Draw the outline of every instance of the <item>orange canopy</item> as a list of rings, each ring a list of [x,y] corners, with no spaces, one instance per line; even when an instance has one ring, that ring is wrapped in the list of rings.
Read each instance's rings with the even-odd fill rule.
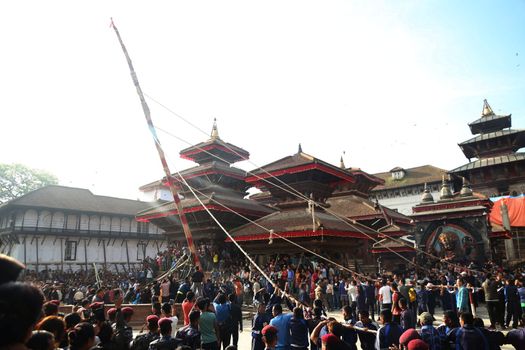
[[[498,225],[503,226],[501,207],[502,203],[506,204],[511,227],[525,227],[525,197],[516,197],[514,198],[502,198],[495,202],[492,208],[490,215],[490,222]]]

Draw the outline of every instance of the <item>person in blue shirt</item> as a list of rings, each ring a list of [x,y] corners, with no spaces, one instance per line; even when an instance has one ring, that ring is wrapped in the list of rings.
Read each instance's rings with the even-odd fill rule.
[[[403,329],[396,323],[392,321],[392,312],[389,310],[382,310],[380,314],[380,319],[382,326],[377,332],[376,336],[375,349],[378,350],[384,350],[388,349],[392,346],[399,346],[399,339],[402,333],[403,333]]]
[[[308,324],[304,318],[303,309],[300,307],[295,307],[293,310],[293,317],[289,320],[290,342],[291,347],[295,350],[308,350],[309,341],[308,330]]]
[[[457,281],[457,288],[458,288],[456,296],[456,306],[458,313],[462,314],[463,313],[467,313],[470,311],[469,308],[469,294],[467,289],[464,285],[464,280],[460,278]]]
[[[278,330],[277,337],[277,344],[275,348],[277,350],[290,350],[290,341],[289,337],[290,327],[290,321],[292,318],[293,314],[289,313],[283,314],[282,311],[282,306],[279,304],[274,304],[272,311],[273,317],[270,322],[270,325],[274,326]]]
[[[378,329],[379,327],[375,322],[370,319],[368,311],[364,310],[359,312],[359,321],[355,323],[355,327],[361,328],[358,331],[358,335],[360,342],[362,350],[375,350],[375,343],[376,337],[373,332],[369,332],[366,330],[370,330],[374,331]]]
[[[421,313],[430,311],[428,306],[429,296],[430,292],[426,289],[427,283],[428,282],[424,281],[420,284],[420,288],[417,292],[417,300],[418,310],[417,314],[420,315]]]
[[[257,307],[257,313],[254,317],[252,321],[252,345],[251,350],[264,350],[264,345],[261,332],[264,327],[270,323],[271,318],[265,311],[265,304],[259,303]]]
[[[224,347],[230,345],[232,333],[231,328],[232,319],[230,303],[228,303],[227,296],[223,293],[219,293],[213,302],[213,304],[215,311],[216,320],[219,327],[221,341]]]
[[[448,339],[451,344],[455,344],[455,350],[490,350],[489,347],[488,342],[485,336],[478,328],[474,327],[473,322],[473,318],[472,314],[468,312],[463,312],[460,317],[460,321],[461,327],[456,329],[452,331],[448,334]]]
[[[520,280],[516,280],[516,283],[515,283],[518,288],[518,293],[520,301],[521,311],[522,316],[525,315],[525,288],[524,284]]]
[[[343,327],[344,325],[342,337],[343,342],[349,346],[351,350],[357,350],[356,344],[358,339],[358,335],[356,331],[353,327],[356,321],[352,316],[352,311],[350,306],[345,306],[343,309],[343,320],[344,318]],[[365,309],[360,312],[366,311]]]
[[[506,327],[510,327],[511,319],[513,322],[512,327],[517,328],[520,316],[520,299],[517,286],[515,284],[513,279],[508,279],[504,291],[506,309],[507,312],[506,315],[505,323]]]
[[[434,319],[432,315],[428,312],[424,312],[419,315],[419,321],[421,325],[420,335],[422,340],[429,345],[429,350],[441,350],[444,343],[444,338],[438,331],[438,330],[433,327],[433,323]]]

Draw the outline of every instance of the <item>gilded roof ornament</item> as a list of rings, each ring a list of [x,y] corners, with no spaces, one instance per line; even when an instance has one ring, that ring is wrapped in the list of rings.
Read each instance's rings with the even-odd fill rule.
[[[434,202],[434,199],[426,182],[424,185],[424,191],[421,199],[421,203],[427,203]]]
[[[452,191],[451,193],[450,187],[447,180],[446,179],[444,174],[443,173],[442,180],[442,186],[440,192],[440,198],[441,200],[446,199],[451,199],[453,196]]]
[[[217,126],[216,118],[214,118],[214,121],[211,133],[211,140],[220,140],[220,139]]]
[[[486,99],[484,99],[484,101],[482,113],[481,115],[483,116],[487,116],[494,115],[494,113],[491,107],[488,103]]]

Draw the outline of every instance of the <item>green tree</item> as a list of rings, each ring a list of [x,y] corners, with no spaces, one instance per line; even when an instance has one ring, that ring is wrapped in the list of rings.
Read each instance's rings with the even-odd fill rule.
[[[0,164],[0,203],[3,203],[18,197],[32,191],[47,185],[57,184],[58,180],[56,176],[45,171],[29,168],[21,164]]]

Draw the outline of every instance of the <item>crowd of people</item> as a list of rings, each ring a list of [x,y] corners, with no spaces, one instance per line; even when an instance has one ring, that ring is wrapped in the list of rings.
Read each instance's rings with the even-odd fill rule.
[[[187,275],[180,275],[175,271],[144,278],[128,273],[81,271],[74,272],[50,271],[37,272],[26,271],[23,265],[4,255],[0,259],[0,348],[59,349],[163,350],[168,349],[239,349],[239,333],[243,331],[242,307],[255,306],[251,330],[252,350],[275,349],[323,349],[402,350],[497,350],[505,344],[512,344],[517,350],[525,349],[525,299],[524,274],[519,268],[508,272],[491,263],[474,271],[471,266],[445,266],[424,272],[414,270],[396,274],[349,274],[345,269],[301,256],[275,256],[260,266],[272,283],[239,256],[211,255],[209,272],[205,273],[197,268]],[[151,314],[145,318],[142,332],[135,337],[130,323],[134,316],[133,304],[151,304]],[[483,303],[488,315],[489,324],[485,327],[479,308]],[[64,304],[74,305],[70,314],[61,314],[58,307]],[[438,308],[444,323],[434,328]],[[174,261],[183,258],[180,254],[175,256]],[[155,259],[161,266],[162,259]]]

